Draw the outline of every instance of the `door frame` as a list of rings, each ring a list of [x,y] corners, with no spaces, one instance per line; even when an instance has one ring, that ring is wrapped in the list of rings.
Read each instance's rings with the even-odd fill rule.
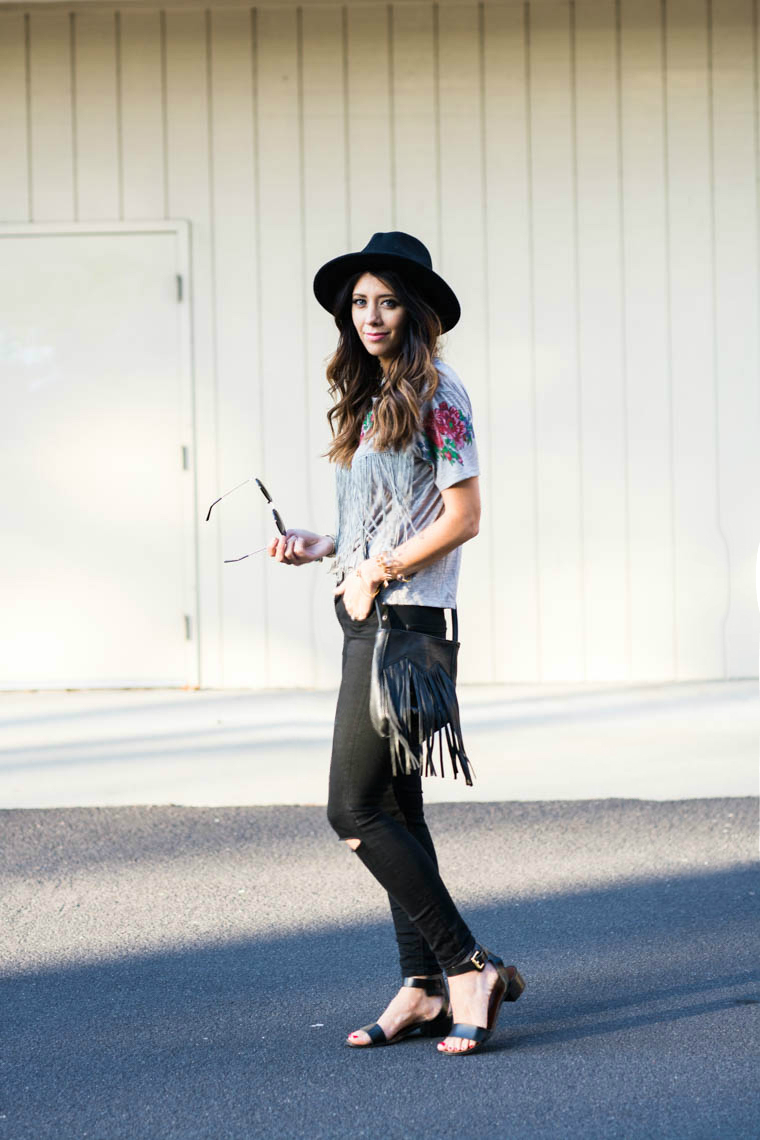
[[[182,283],[181,297],[178,301],[178,319],[181,439],[177,441],[178,462],[182,455],[181,448],[185,445],[189,450],[189,478],[183,481],[182,502],[183,565],[182,570],[182,606],[191,623],[190,638],[185,641],[184,658],[185,686],[198,689],[200,682],[200,636],[198,570],[197,452],[191,304],[190,251],[191,226],[189,221],[182,219],[149,221],[93,222],[0,223],[0,238],[26,236],[30,238],[53,235],[83,236],[101,234],[134,234],[173,233],[176,272]]]

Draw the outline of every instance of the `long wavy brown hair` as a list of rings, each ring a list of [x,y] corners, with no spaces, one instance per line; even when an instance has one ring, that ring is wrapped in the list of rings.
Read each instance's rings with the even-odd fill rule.
[[[392,270],[370,271],[389,288],[406,311],[407,317],[402,345],[392,361],[384,380],[379,361],[366,350],[353,323],[352,312],[353,293],[357,282],[366,271],[362,270],[349,279],[336,298],[333,315],[340,334],[336,351],[328,363],[326,374],[330,383],[329,392],[335,401],[327,416],[333,436],[332,442],[325,455],[331,461],[348,467],[360,440],[362,424],[375,396],[380,396],[375,405],[372,434],[376,450],[400,450],[410,444],[421,425],[421,410],[424,403],[432,398],[438,386],[438,375],[434,362],[442,330],[439,317],[412,285]]]

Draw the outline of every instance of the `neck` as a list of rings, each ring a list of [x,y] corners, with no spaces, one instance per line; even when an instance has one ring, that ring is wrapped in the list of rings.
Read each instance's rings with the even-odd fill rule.
[[[380,356],[377,358],[380,366],[383,372],[383,374],[387,376],[387,374],[392,362],[395,357],[393,356]]]

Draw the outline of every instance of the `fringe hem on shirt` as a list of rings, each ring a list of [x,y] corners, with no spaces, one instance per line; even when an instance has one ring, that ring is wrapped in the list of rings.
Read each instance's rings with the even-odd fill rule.
[[[336,488],[338,528],[333,566],[329,572],[344,575],[356,568],[368,555],[370,543],[381,550],[391,550],[417,531],[411,513],[414,467],[413,448],[400,451],[379,451],[369,450],[354,460],[352,468],[336,467]]]

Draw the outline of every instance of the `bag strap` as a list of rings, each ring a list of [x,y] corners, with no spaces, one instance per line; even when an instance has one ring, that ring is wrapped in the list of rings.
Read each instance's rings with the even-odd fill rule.
[[[388,605],[384,602],[380,602],[379,597],[375,596],[375,606],[378,619],[379,628],[389,628],[388,609]],[[443,607],[450,609],[452,620],[452,641],[458,642],[458,624],[457,611],[456,607]]]

